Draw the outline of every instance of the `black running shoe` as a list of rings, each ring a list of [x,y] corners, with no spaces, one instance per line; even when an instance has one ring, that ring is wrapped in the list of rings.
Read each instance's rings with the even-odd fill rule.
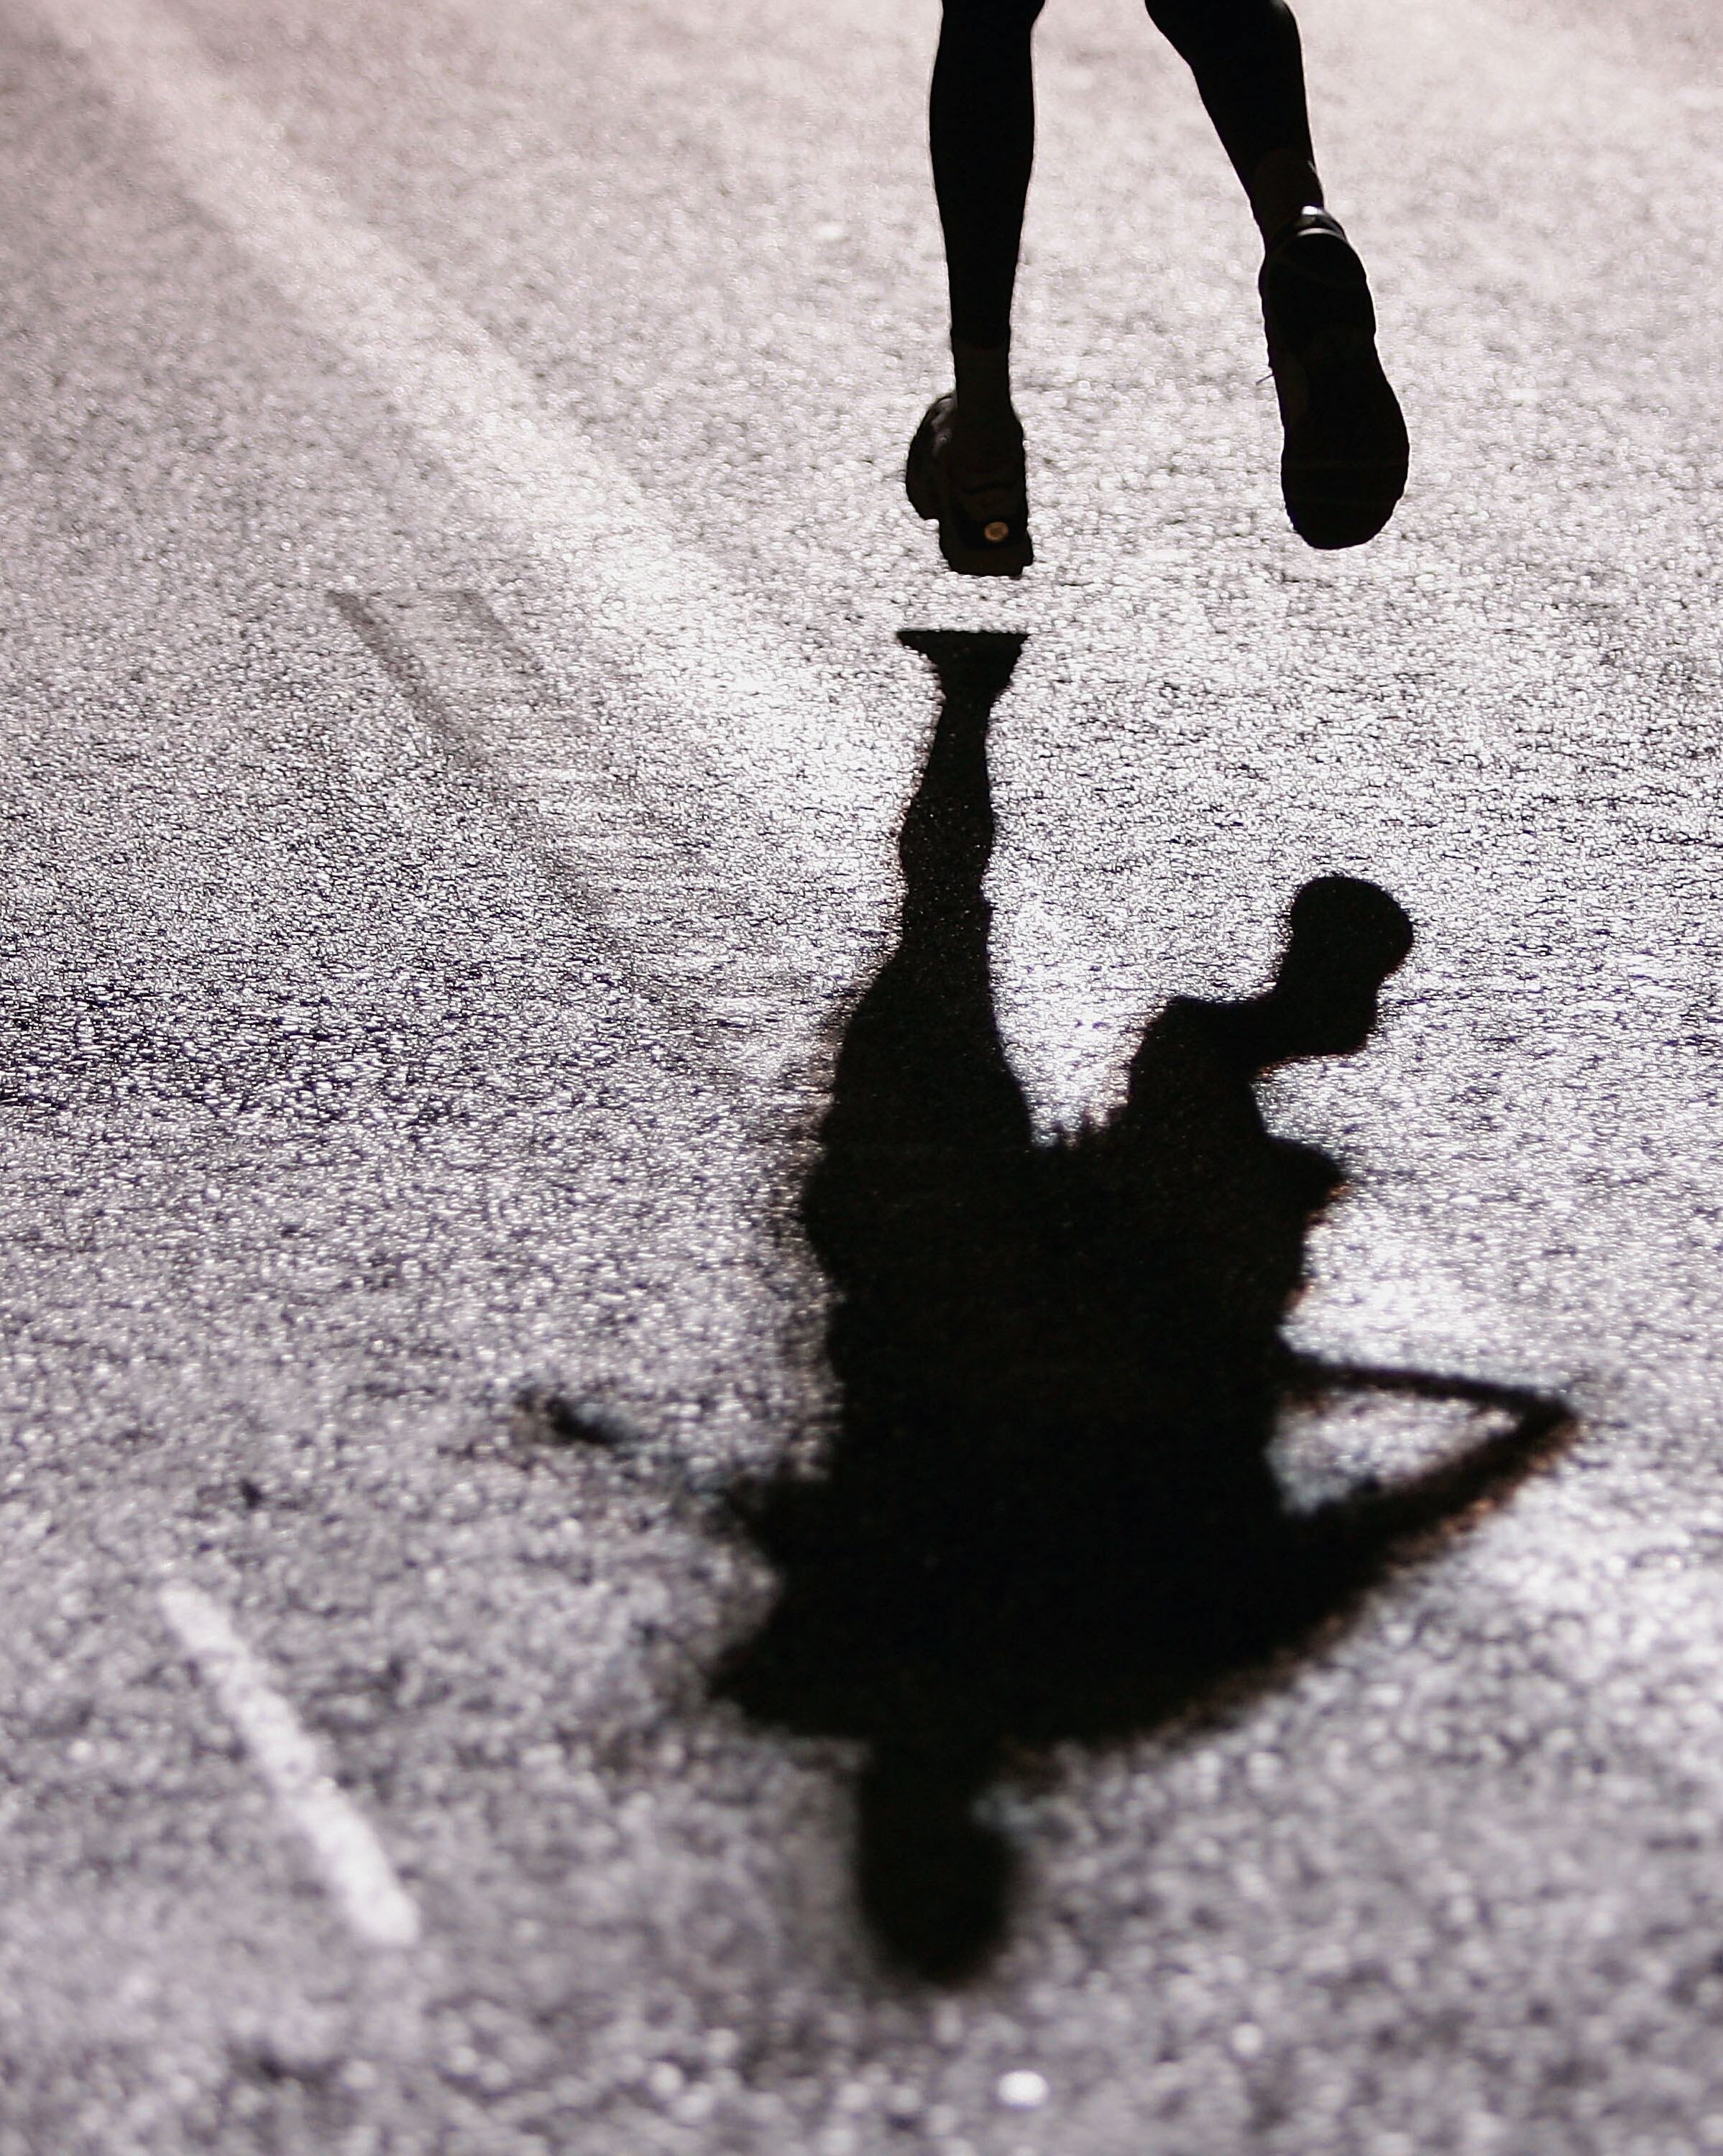
[[[1285,504],[1293,526],[1312,547],[1333,550],[1363,544],[1385,526],[1405,487],[1408,456],[1407,438],[1401,408],[1381,366],[1375,346],[1376,319],[1363,265],[1337,222],[1324,211],[1305,209],[1268,249],[1259,280],[1268,346],[1284,431],[1281,475]]]
[[[951,436],[956,398],[949,392],[934,401],[919,425],[909,448],[905,474],[906,491],[913,506],[923,519],[937,522],[941,553],[950,568],[962,574],[1016,576],[1034,560],[1029,531],[1026,475],[1020,446],[1016,468],[982,487],[959,489],[951,475]]]

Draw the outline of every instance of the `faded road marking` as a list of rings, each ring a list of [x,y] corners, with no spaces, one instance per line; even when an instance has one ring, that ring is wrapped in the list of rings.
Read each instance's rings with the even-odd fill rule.
[[[367,647],[430,732],[482,774],[507,777],[506,798],[527,794],[535,836],[576,870],[584,890],[600,901],[604,925],[620,937],[636,979],[645,960],[656,1000],[676,1006],[679,1034],[697,1038],[717,1027],[743,1027],[759,1052],[745,1059],[756,1078],[796,1053],[805,1014],[820,993],[805,944],[784,939],[760,878],[736,875],[728,850],[714,848],[711,834],[681,827],[611,771],[546,669],[475,591],[433,588],[328,593],[336,612]]]
[[[325,1768],[318,1749],[219,1604],[193,1586],[175,1582],[162,1587],[159,1599],[165,1617],[240,1736],[283,1810],[307,1842],[327,1886],[353,1930],[370,1944],[389,1947],[410,1947],[419,1937],[419,1917],[375,1834]]]
[[[194,37],[152,0],[38,0],[57,38],[93,63],[104,91],[145,124],[184,192],[248,254],[311,331],[352,358],[492,523],[539,571],[545,589],[574,613],[594,678],[625,686],[673,721],[686,795],[709,814],[714,788],[745,836],[771,829],[765,852],[789,886],[831,884],[862,803],[878,803],[883,818],[904,775],[872,704],[899,691],[918,710],[908,671],[859,696],[853,683],[798,644],[706,554],[687,545],[620,464],[546,406],[529,372],[401,252],[352,211],[336,187],[285,147],[282,127],[210,64]],[[806,891],[793,893],[797,917],[806,914]]]

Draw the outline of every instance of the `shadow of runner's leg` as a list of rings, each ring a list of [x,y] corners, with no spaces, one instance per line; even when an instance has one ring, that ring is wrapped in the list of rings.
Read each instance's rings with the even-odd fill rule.
[[[905,891],[898,942],[849,1019],[836,1065],[831,1105],[821,1127],[821,1158],[808,1193],[806,1212],[817,1245],[825,1201],[851,1214],[870,1182],[877,1188],[908,1177],[917,1188],[928,1182],[923,1150],[1019,1151],[1030,1142],[1029,1113],[1005,1055],[994,1012],[989,952],[990,908],[981,891],[995,838],[985,747],[992,709],[1008,685],[1025,639],[1019,634],[904,632],[900,640],[932,661],[941,688],[941,710],[925,765],[899,834]]]
[[[994,1019],[985,879],[995,839],[987,764],[988,722],[1022,649],[1020,635],[908,632],[902,640],[933,665],[941,696],[937,726],[899,836],[905,889],[898,940],[847,1021],[801,1212],[810,1242],[834,1291],[826,1340],[840,1414],[823,1475],[774,1482],[748,1522],[782,1576],[782,1594],[763,1628],[730,1656],[718,1689],[766,1722],[859,1738],[870,1748],[856,1786],[856,1892],[869,1928],[890,1959],[918,1974],[949,1982],[982,1963],[1003,1931],[1011,1870],[1007,1845],[975,1816],[975,1800],[991,1779],[998,1744],[972,1686],[952,1676],[953,1644],[968,1638],[963,1552],[990,1491],[964,1430],[970,1334],[991,1308],[983,1266],[1010,1237],[1031,1123]]]
[[[812,1238],[844,1302],[831,1341],[852,1446],[918,1447],[934,1434],[901,1424],[891,1373],[918,1385],[912,1313],[901,1307],[891,1284],[905,1276],[904,1239],[910,1239],[935,1303],[965,1296],[966,1245],[988,1230],[976,1212],[1013,1186],[1012,1168],[1031,1143],[1029,1113],[1006,1056],[995,1014],[989,952],[990,908],[981,890],[995,836],[986,755],[991,711],[1011,680],[1024,639],[1017,634],[906,631],[900,639],[934,665],[942,699],[934,737],[899,836],[905,894],[899,941],[848,1026],[805,1213]],[[975,1817],[975,1801],[993,1776],[995,1746],[985,1733],[956,1726],[947,1699],[887,1720],[898,1725],[877,1737],[856,1786],[856,1893],[871,1931],[892,1958],[925,1979],[959,1981],[985,1963],[1003,1933],[1013,1870],[1008,1844]],[[903,1460],[884,1469],[895,1488],[930,1464]]]

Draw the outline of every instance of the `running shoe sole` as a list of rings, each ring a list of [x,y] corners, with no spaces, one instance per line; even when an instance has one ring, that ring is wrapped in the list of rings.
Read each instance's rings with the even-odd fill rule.
[[[1330,551],[1364,544],[1384,527],[1405,490],[1409,447],[1402,411],[1376,352],[1375,316],[1363,264],[1334,219],[1312,212],[1268,252],[1259,281],[1268,343],[1285,433],[1280,475],[1287,511],[1295,531],[1312,547]]]

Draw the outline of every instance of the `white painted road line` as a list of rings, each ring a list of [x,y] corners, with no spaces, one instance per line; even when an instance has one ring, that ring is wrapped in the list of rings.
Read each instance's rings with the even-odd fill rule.
[[[194,38],[151,0],[38,0],[54,34],[90,62],[104,91],[147,128],[185,193],[243,249],[312,331],[351,357],[576,620],[594,678],[621,682],[673,717],[692,797],[707,801],[715,783],[725,794],[723,820],[771,826],[773,855],[818,882],[833,831],[846,831],[858,799],[874,800],[898,766],[848,682],[825,670],[706,556],[682,542],[625,470],[543,405],[530,375],[403,254],[351,211],[337,189],[285,148],[280,128],[209,64]]]
[[[163,1615],[237,1730],[287,1818],[307,1842],[328,1889],[355,1933],[371,1945],[400,1948],[415,1944],[420,1930],[418,1910],[401,1885],[375,1833],[327,1771],[316,1747],[219,1604],[194,1586],[172,1581],[160,1590]]]

